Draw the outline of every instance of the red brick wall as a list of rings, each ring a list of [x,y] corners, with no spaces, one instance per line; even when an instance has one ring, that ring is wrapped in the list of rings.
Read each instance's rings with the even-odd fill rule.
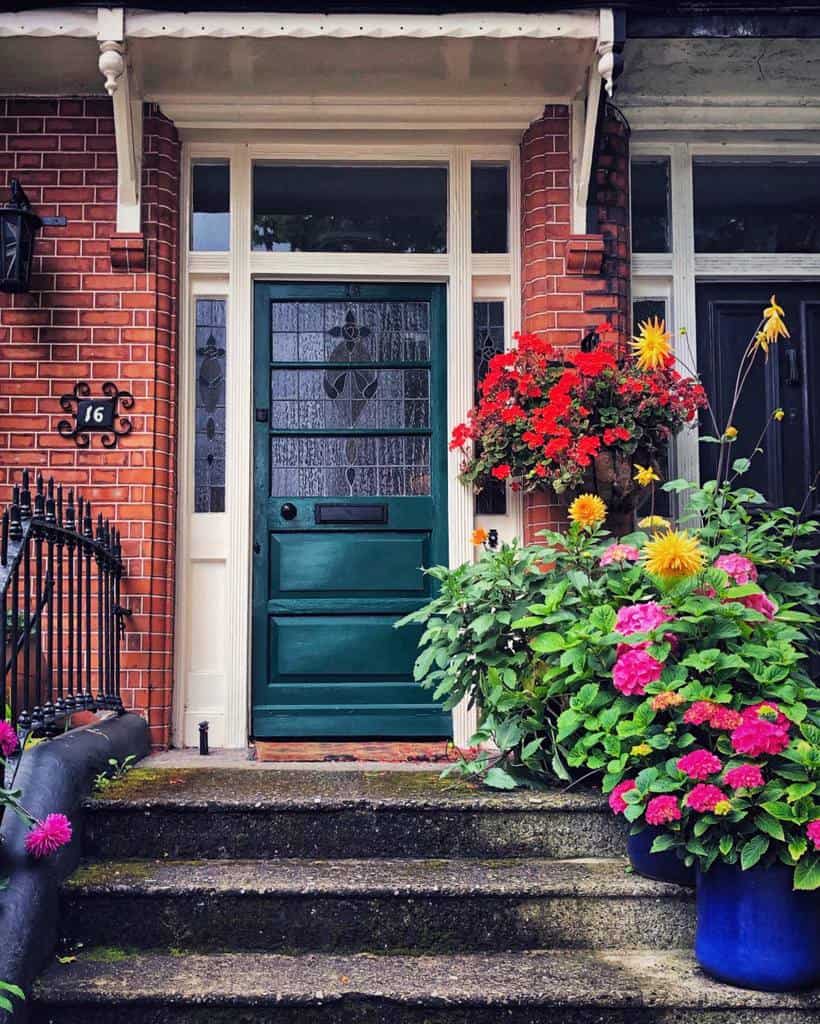
[[[604,257],[600,273],[579,272],[567,263],[567,244],[571,237],[571,149],[569,108],[563,105],[547,106],[541,119],[531,125],[523,137],[521,151],[522,181],[522,324],[525,331],[538,334],[555,345],[573,347],[596,325],[607,319],[617,328],[619,343],[626,344],[629,328],[628,142],[626,128],[609,110],[605,110],[592,187],[593,208],[603,240]],[[525,496],[525,542],[534,542],[537,530],[563,523],[566,511],[547,491]]]
[[[116,222],[116,163],[111,104],[108,99],[0,99],[0,189],[4,194],[11,177],[18,177],[36,209],[41,215],[66,215],[66,227],[44,227],[38,239],[30,294],[0,297],[0,495],[3,499],[25,465],[82,490],[95,507],[122,529],[127,571],[123,602],[132,608],[123,658],[123,700],[148,715],[156,745],[168,745],[172,688],[175,476],[175,378],[179,149],[176,131],[155,107],[146,106],[144,123],[143,218],[146,258],[144,270],[112,271],[109,244]],[[57,422],[64,417],[58,399],[78,380],[89,380],[94,394],[107,379],[134,393],[133,432],[109,452],[95,439],[86,451],[56,433]]]

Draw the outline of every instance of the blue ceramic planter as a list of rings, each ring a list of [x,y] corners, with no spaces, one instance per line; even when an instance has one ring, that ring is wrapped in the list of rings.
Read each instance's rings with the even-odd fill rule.
[[[771,991],[786,991],[808,988],[820,984],[820,891],[808,892],[792,890],[793,870],[780,863],[742,871],[740,866],[716,862],[708,872],[697,872],[697,908],[696,957],[703,969],[718,979],[740,987]]]
[[[659,835],[663,834],[664,830],[648,825],[640,833],[628,836],[627,845],[629,859],[634,871],[641,875],[655,880],[690,886],[695,886],[695,868],[686,866],[673,850],[654,854],[650,852],[653,841]]]

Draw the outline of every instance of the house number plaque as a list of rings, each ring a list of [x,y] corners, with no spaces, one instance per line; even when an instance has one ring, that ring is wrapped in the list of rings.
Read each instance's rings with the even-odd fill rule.
[[[102,384],[102,397],[92,397],[89,383],[77,381],[71,394],[60,397],[60,407],[74,418],[60,421],[56,427],[60,436],[72,439],[78,448],[90,447],[92,433],[100,433],[102,446],[109,449],[116,446],[119,437],[125,436],[132,431],[131,419],[120,416],[120,408],[127,411],[133,407],[134,399],[130,392],[120,390],[112,381]]]

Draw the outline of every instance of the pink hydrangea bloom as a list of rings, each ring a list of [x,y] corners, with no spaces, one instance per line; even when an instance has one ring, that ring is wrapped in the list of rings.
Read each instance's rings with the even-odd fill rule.
[[[677,799],[670,795],[660,795],[651,799],[646,807],[645,817],[648,824],[653,825],[661,825],[667,822],[680,820],[682,815]]]
[[[700,782],[696,785],[686,797],[685,802],[689,807],[698,812],[705,812],[712,811],[719,803],[727,801],[727,797],[721,789],[714,785]]]
[[[600,559],[600,565],[604,567],[614,563],[622,563],[628,561],[638,561],[640,554],[639,550],[634,546],[617,543],[614,543],[607,547]]]
[[[62,814],[49,814],[43,821],[38,823],[28,834],[25,841],[25,850],[36,858],[40,859],[53,853],[70,841],[72,836],[72,827],[67,817]]]
[[[757,788],[761,787],[765,784],[761,770],[759,766],[751,764],[745,764],[734,767],[725,773],[724,780],[725,784],[733,789],[748,788]]]
[[[718,557],[714,563],[715,567],[724,570],[735,584],[740,585],[756,581],[758,577],[757,569],[749,559],[736,553]]]
[[[698,725],[707,724],[716,729],[728,731],[738,727],[742,721],[741,715],[726,706],[710,701],[695,701],[684,714],[684,721],[688,724]]]
[[[694,779],[703,780],[722,770],[723,765],[719,758],[707,750],[697,748],[676,761],[677,768],[690,778]]]
[[[609,796],[609,806],[615,814],[623,813],[628,805],[623,798],[624,793],[633,789],[637,786],[634,779],[624,779],[614,787]]]
[[[613,685],[623,694],[629,696],[638,695],[643,697],[647,685],[660,679],[663,669],[663,665],[643,650],[633,648],[623,652],[618,657],[613,667]]]
[[[672,618],[660,604],[651,601],[623,607],[618,611],[614,630],[626,636],[638,633],[646,633],[667,622],[672,622]]]
[[[790,721],[781,713],[776,702],[763,702],[744,709],[742,716],[742,722],[731,734],[732,748],[737,752],[752,757],[757,757],[763,754],[775,755],[781,753],[789,744]]]
[[[807,835],[809,840],[813,843],[815,850],[820,851],[820,819],[817,819],[807,824]]]
[[[764,615],[767,619],[772,620],[778,611],[778,606],[766,595],[762,593],[755,593],[739,599],[741,604]]]
[[[18,739],[15,731],[9,723],[0,719],[0,755],[7,757],[11,756],[16,750],[18,746]]]

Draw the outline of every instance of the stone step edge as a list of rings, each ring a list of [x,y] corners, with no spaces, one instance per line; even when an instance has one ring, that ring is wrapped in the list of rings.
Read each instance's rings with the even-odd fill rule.
[[[797,1010],[812,1014],[820,1013],[820,990],[791,994],[756,992],[720,984],[700,972],[691,953],[675,950],[656,951],[612,950],[542,950],[511,953],[428,955],[416,957],[366,954],[289,956],[257,953],[161,955],[150,952],[114,961],[95,959],[93,952],[66,964],[54,964],[37,983],[31,998],[34,1006],[189,1006],[314,1006],[379,1000],[398,1006],[545,1007],[694,1008],[701,1012],[722,1009],[746,1011]]]
[[[652,880],[628,872],[626,858],[601,858],[555,859],[530,857],[490,859],[386,858],[337,860],[286,858],[267,861],[250,859],[187,861],[143,859],[139,860],[87,861],[63,883],[63,893],[74,900],[103,896],[165,899],[195,895],[316,899],[415,898],[570,898],[609,899],[628,898],[693,900],[693,890],[673,884]],[[416,878],[408,877],[408,869],[419,872]]]

